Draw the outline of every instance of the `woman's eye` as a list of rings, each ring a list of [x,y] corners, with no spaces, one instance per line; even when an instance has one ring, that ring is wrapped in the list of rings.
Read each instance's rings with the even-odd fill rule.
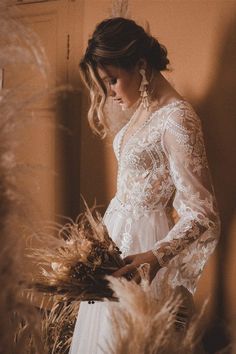
[[[112,78],[109,80],[109,84],[112,85],[116,84],[117,83],[117,79],[116,78]]]

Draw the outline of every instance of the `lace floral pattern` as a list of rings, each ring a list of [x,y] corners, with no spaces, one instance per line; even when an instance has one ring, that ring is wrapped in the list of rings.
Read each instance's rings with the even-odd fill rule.
[[[169,280],[172,285],[183,285],[192,291],[207,259],[214,249],[219,233],[219,218],[209,173],[200,120],[190,105],[186,101],[180,100],[161,108],[152,115],[135,136],[131,136],[119,154],[119,144],[125,131],[125,127],[117,134],[114,140],[114,149],[119,163],[117,190],[116,198],[129,214],[122,239],[125,253],[129,253],[129,248],[132,243],[132,234],[130,230],[130,220],[137,220],[146,212],[153,210],[164,210],[175,191],[173,204],[179,216],[179,220],[163,239],[157,242],[153,247],[161,265],[168,268]]]

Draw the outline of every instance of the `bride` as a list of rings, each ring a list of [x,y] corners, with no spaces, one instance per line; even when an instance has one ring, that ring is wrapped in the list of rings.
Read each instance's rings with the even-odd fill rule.
[[[88,44],[85,54],[80,63],[81,75],[90,93],[91,102],[88,118],[92,130],[104,138],[109,129],[104,112],[104,106],[109,95],[123,109],[134,108],[135,112],[128,122],[115,136],[113,145],[118,164],[117,191],[110,203],[104,216],[104,220],[110,235],[122,252],[126,265],[112,275],[119,277],[124,276],[139,281],[136,269],[143,263],[150,263],[150,280],[154,296],[158,297],[162,292],[161,283],[164,279],[173,288],[180,287],[181,291],[190,299],[187,303],[189,317],[191,313],[191,302],[197,281],[209,256],[214,249],[219,233],[219,219],[208,167],[200,121],[192,106],[178,94],[161,73],[168,68],[167,49],[132,20],[121,18],[112,18],[98,24]],[[93,304],[81,303],[70,350],[70,354],[103,354],[110,337],[111,329],[109,325],[107,303],[96,302]],[[178,213],[178,221],[174,224],[168,211],[172,204]]]

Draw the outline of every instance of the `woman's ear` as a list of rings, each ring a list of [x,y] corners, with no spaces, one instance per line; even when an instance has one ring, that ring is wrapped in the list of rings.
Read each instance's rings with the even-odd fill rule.
[[[142,58],[138,60],[137,64],[137,68],[138,70],[143,69],[145,69],[146,71],[147,67],[147,63],[146,59]]]

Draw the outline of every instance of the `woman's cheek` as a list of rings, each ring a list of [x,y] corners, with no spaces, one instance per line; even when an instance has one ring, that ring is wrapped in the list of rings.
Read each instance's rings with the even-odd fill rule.
[[[116,93],[119,98],[122,93],[122,87],[120,87],[119,83],[116,87]]]

